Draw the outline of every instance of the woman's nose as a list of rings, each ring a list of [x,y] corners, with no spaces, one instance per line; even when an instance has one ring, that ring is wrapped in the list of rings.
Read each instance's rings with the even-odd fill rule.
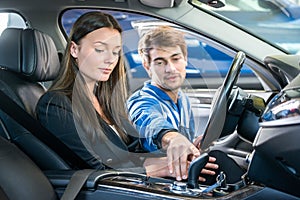
[[[118,58],[118,56],[116,56],[113,52],[107,51],[105,55],[105,62],[107,63],[111,63],[115,62]]]

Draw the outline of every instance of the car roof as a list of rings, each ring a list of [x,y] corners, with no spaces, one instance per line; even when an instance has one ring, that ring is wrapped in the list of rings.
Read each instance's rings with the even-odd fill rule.
[[[119,9],[142,13],[157,17],[183,26],[188,29],[190,29],[217,40],[226,45],[233,47],[238,51],[241,47],[249,57],[250,56],[261,63],[267,55],[276,54],[284,54],[286,53],[276,47],[269,44],[265,43],[260,39],[251,35],[240,27],[235,26],[225,21],[219,16],[213,15],[212,13],[202,10],[194,9],[192,5],[189,4],[187,0],[175,1],[172,8],[163,9],[159,8],[146,6],[137,0],[85,0],[45,0],[41,1],[31,0],[7,0],[1,2],[1,6],[0,10],[12,10],[17,12],[26,18],[29,26],[40,30],[47,33],[53,38],[59,52],[63,52],[65,47],[66,41],[65,36],[60,30],[58,24],[60,17],[60,15],[64,10],[72,8],[93,8],[117,10]],[[170,0],[162,0],[160,1],[168,3]],[[152,1],[143,1],[147,3]],[[256,46],[260,46],[259,50]]]

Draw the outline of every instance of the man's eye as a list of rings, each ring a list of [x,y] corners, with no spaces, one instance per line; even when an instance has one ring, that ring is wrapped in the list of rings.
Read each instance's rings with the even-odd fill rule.
[[[158,66],[163,66],[165,63],[162,61],[155,61],[154,64]]]
[[[174,60],[175,62],[180,60],[182,58],[180,57],[176,57],[172,58],[173,62]]]

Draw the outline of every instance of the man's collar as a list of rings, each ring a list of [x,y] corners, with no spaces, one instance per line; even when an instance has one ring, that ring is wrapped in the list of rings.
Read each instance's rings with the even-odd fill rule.
[[[147,80],[144,84],[145,87],[150,89],[154,91],[157,95],[161,97],[162,99],[170,101],[173,101],[167,93],[163,90],[155,85],[151,84],[151,83],[150,79],[148,82]],[[180,99],[182,95],[182,92],[180,88],[178,92],[177,96],[178,94],[178,99]]]

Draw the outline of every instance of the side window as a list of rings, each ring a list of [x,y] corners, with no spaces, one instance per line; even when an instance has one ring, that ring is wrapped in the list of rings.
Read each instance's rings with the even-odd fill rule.
[[[1,12],[0,15],[0,36],[4,29],[5,29],[9,27],[24,28],[26,28],[26,23],[23,18],[19,14],[11,12]]]
[[[149,79],[147,74],[142,65],[137,49],[140,36],[146,31],[159,25],[169,25],[181,30],[185,33],[186,41],[188,48],[188,53],[187,80],[185,84],[185,88],[215,89],[221,85],[234,57],[236,52],[226,47],[199,34],[185,29],[175,24],[160,20],[156,18],[134,13],[120,11],[102,10],[111,14],[118,20],[123,29],[123,44],[130,89],[132,92],[141,87],[144,81]],[[247,62],[242,69],[239,83],[243,88],[260,89],[262,88],[260,83],[254,73],[250,68]],[[72,25],[77,18],[84,13],[90,11],[89,9],[74,9],[72,10],[68,10],[63,14],[61,23],[67,36],[70,32]]]

